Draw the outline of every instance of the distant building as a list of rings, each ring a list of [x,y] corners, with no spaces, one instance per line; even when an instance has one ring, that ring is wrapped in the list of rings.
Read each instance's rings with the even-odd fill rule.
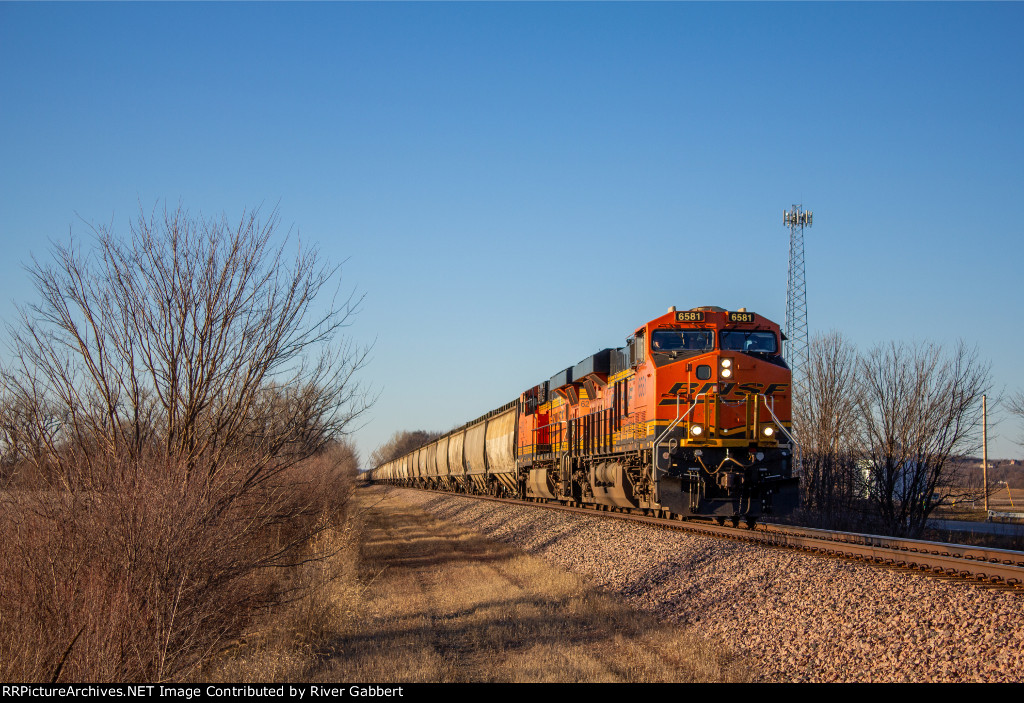
[[[927,476],[927,472],[915,471],[919,465],[915,462],[907,461],[896,475],[892,489],[892,497],[899,500],[915,494],[923,498],[925,490],[914,491],[913,483],[921,480]],[[883,488],[877,484],[872,470],[873,464],[869,459],[862,459],[856,463],[860,470],[860,497],[878,499]],[[932,502],[937,503],[940,499],[939,494],[932,494]]]

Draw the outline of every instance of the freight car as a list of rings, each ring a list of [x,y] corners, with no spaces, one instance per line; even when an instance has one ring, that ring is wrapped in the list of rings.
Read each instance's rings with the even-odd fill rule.
[[[782,355],[780,326],[753,312],[705,306],[679,312],[674,308],[636,329],[624,347],[604,349],[523,392],[520,397],[410,453],[375,468],[370,474],[373,481],[397,485],[593,506],[605,509],[642,511],[653,515],[710,518],[751,526],[763,516],[785,514],[795,508],[798,499],[791,428],[791,373]]]

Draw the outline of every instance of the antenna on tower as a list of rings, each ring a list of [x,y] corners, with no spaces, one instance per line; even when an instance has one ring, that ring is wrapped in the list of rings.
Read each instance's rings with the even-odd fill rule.
[[[804,227],[813,226],[813,212],[804,211],[802,205],[793,205],[790,210],[784,211],[783,222],[790,230],[788,285],[786,317],[784,331],[787,338],[784,348],[784,355],[792,371],[793,383],[793,396],[800,402],[806,399],[807,384],[805,375],[808,362],[808,335],[804,248]]]

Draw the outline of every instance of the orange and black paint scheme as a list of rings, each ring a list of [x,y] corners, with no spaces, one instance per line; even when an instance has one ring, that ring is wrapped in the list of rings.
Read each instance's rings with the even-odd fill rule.
[[[375,471],[374,478],[409,485],[434,485],[451,489],[624,510],[631,509],[657,515],[708,518],[751,526],[765,515],[783,515],[796,507],[798,495],[791,434],[791,373],[782,355],[780,326],[748,310],[729,311],[716,307],[700,307],[680,312],[674,308],[636,329],[623,348],[602,350],[522,393],[517,401],[495,411],[443,437],[433,455],[449,457],[443,472],[436,462],[432,482],[429,469],[407,472],[401,459]],[[515,462],[495,471],[493,479],[477,471],[471,481],[456,474],[460,459],[453,451],[459,432],[470,433],[498,413],[510,414],[515,407],[515,427],[508,439]],[[423,448],[420,463],[431,454]],[[493,436],[487,431],[488,453]]]

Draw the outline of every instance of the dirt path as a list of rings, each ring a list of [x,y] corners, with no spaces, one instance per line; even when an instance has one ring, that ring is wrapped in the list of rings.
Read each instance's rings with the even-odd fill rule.
[[[493,543],[459,525],[443,522],[387,491],[369,489],[361,492],[364,522],[360,580],[366,585],[359,616],[340,624],[324,658],[306,673],[315,681],[417,682],[632,681],[746,681],[746,670],[730,655],[626,606],[623,601],[587,586],[579,577],[505,545]]]

